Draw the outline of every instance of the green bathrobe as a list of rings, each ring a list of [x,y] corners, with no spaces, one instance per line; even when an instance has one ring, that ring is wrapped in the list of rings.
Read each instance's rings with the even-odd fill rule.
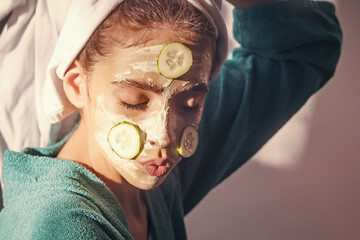
[[[198,149],[194,156],[179,163],[161,186],[153,190],[143,191],[148,209],[151,238],[160,240],[186,239],[184,216],[213,188],[248,160],[306,101],[312,94],[325,84],[333,74],[340,54],[341,32],[332,4],[303,1],[289,1],[241,10],[234,10],[234,36],[242,46],[232,51],[232,56],[224,65],[216,81],[211,82],[199,130],[200,141]],[[84,167],[76,163],[56,158],[58,152],[67,139],[45,149],[26,149],[21,153],[6,151],[3,168],[4,198],[5,207],[0,213],[0,239],[120,239],[132,239],[128,231],[126,219],[121,207],[111,192],[102,181]]]

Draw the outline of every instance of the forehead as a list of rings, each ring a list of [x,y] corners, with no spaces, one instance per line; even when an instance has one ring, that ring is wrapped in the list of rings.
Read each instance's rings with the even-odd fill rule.
[[[166,85],[170,85],[173,79],[168,79],[164,77],[159,73],[157,65],[158,57],[165,43],[158,43],[153,44],[150,43],[144,46],[134,46],[125,48],[115,47],[110,57],[100,63],[99,70],[106,79],[112,82],[117,81],[121,81],[125,79],[130,79],[142,82],[147,82],[166,87]],[[197,44],[199,45],[184,44],[191,50],[193,57],[193,63],[188,72],[175,80],[175,82],[182,82],[186,84],[208,83],[212,66],[212,60],[211,49],[207,49],[203,45]]]

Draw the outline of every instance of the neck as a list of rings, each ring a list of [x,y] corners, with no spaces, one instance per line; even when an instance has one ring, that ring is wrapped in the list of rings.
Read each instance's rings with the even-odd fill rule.
[[[140,189],[133,186],[126,181],[111,165],[100,152],[93,136],[89,136],[85,122],[81,120],[79,126],[58,154],[58,158],[74,161],[84,166],[102,180],[105,184],[113,193],[125,212],[125,215],[129,215],[126,213],[136,214],[139,208],[138,206],[145,203],[142,198]],[[86,144],[83,140],[86,139]]]
[[[147,208],[141,194],[141,190],[131,185],[116,171],[101,153],[94,137],[94,135],[88,132],[85,122],[82,119],[79,126],[58,154],[58,158],[74,161],[84,166],[102,180],[113,193],[120,204],[126,217],[130,233],[133,235],[134,239],[146,239],[148,232]]]

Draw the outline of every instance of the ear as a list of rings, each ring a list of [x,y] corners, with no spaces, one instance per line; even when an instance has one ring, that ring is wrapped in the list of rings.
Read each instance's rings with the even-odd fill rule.
[[[69,100],[76,108],[80,109],[84,107],[87,100],[86,76],[84,72],[82,67],[76,58],[69,67],[66,72],[64,76],[63,83],[63,87],[66,95]]]

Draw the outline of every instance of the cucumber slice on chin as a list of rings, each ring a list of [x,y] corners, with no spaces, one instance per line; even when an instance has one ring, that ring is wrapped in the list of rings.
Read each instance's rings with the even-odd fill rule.
[[[170,79],[174,79],[179,77],[185,74],[190,68],[193,62],[192,53],[190,49],[181,43],[177,42],[172,42],[165,45],[162,49],[158,57],[157,65],[159,73],[166,78]]]
[[[113,152],[122,158],[127,159],[133,159],[139,155],[143,148],[145,140],[145,136],[138,126],[134,124],[125,121],[117,124],[111,128],[108,134],[107,140]]]
[[[196,128],[190,125],[184,128],[179,145],[177,149],[178,152],[182,157],[187,158],[192,156],[196,152],[198,145],[199,140],[198,133]]]

